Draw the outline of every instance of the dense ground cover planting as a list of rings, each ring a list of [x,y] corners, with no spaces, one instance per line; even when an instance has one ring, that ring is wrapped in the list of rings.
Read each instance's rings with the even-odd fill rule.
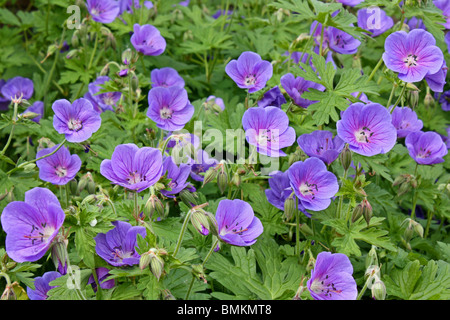
[[[126,1],[0,0],[0,220],[0,288],[2,299],[63,300],[159,300],[337,300],[449,300],[450,277],[448,231],[450,184],[449,162],[450,86],[446,83],[450,44],[450,0],[350,0],[320,1],[316,0]]]

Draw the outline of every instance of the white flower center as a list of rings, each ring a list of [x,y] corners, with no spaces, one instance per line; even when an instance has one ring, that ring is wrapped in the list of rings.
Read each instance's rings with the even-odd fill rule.
[[[162,119],[171,119],[172,117],[172,115],[173,111],[167,107],[164,107],[160,109],[160,115]]]
[[[77,131],[76,132],[82,129],[83,126],[81,121],[77,119],[70,119],[68,124],[68,128],[73,131]]]

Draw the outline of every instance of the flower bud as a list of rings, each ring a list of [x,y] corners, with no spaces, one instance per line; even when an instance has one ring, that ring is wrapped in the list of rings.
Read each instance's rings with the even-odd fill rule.
[[[159,217],[163,217],[164,215],[164,205],[156,195],[151,195],[146,203],[144,207],[144,211],[145,215],[149,217],[151,219],[154,213],[156,212]]]
[[[346,172],[350,166],[352,161],[352,154],[350,149],[349,148],[348,144],[346,144],[344,148],[341,152],[339,156],[341,164]]]
[[[417,90],[408,90],[406,93],[406,98],[409,104],[409,105],[413,110],[416,106],[417,107],[419,100],[419,91]]]
[[[193,205],[197,205],[197,200],[198,196],[194,193],[191,192],[186,189],[183,189],[179,194],[180,198],[186,205],[190,207]]]
[[[139,267],[142,271],[143,270],[148,267],[152,258],[149,252],[146,252],[142,254],[139,261]]]
[[[192,224],[199,233],[203,235],[208,235],[210,226],[209,223],[207,216],[205,215],[203,210],[197,210],[193,211],[190,217],[191,218],[191,222]]]
[[[376,247],[372,245],[372,247],[370,251],[368,253],[366,258],[365,263],[366,268],[373,265],[378,265],[378,260],[376,252]]]
[[[66,265],[67,258],[66,253],[67,253],[66,244],[64,238],[60,236],[57,236],[52,247],[51,252],[51,256],[55,266],[55,268],[61,267],[64,269]]]
[[[108,74],[110,69],[109,64],[106,64],[102,69],[100,73],[100,76],[107,76]]]
[[[371,289],[372,297],[377,300],[385,300],[386,294],[386,288],[384,282],[383,282],[379,279],[375,281]]]
[[[71,41],[71,43],[72,47],[77,48],[79,45],[79,35],[78,31],[75,31],[72,36]]]
[[[367,200],[368,199],[364,199],[362,202],[362,215],[363,215],[365,220],[368,226],[370,222],[370,220],[373,214],[373,210],[371,205],[370,204]]]
[[[224,167],[222,167],[217,176],[217,184],[221,194],[223,194],[226,188],[227,188],[228,180],[228,176],[226,172],[225,171]]]
[[[151,259],[150,264],[150,268],[153,275],[157,278],[158,282],[164,270],[164,260],[160,257],[157,255],[156,255]]]
[[[363,207],[361,203],[359,203],[354,209],[352,213],[352,220],[351,218],[352,223],[356,222],[362,215],[363,211]]]
[[[433,108],[435,105],[435,101],[432,95],[428,92],[425,97],[424,102],[425,107],[428,108]]]
[[[23,168],[25,172],[31,172],[36,166],[36,164],[35,163],[32,163],[25,165]]]
[[[217,177],[218,173],[218,169],[215,167],[211,167],[206,171],[203,182],[202,187],[208,183],[212,181]]]
[[[301,224],[300,223],[299,230],[299,231],[307,237],[313,236],[313,232],[311,228],[305,223]]]
[[[136,75],[132,75],[134,76],[131,79],[131,90],[134,92],[136,92],[139,87],[139,80],[137,76]]]
[[[133,53],[131,49],[129,48],[128,48],[124,51],[123,52],[121,57],[122,59],[122,63],[125,65],[129,65],[133,58]]]
[[[171,293],[168,289],[164,289],[163,292],[163,299],[166,300],[176,300],[176,299]]]
[[[87,191],[91,194],[95,194],[96,190],[96,185],[94,181],[92,180],[87,183]]]
[[[295,214],[297,209],[296,208],[296,203],[297,199],[295,195],[293,194],[286,198],[286,199],[284,203],[284,215],[286,219],[286,221],[290,221],[291,219]]]
[[[78,193],[78,183],[76,179],[71,179],[73,180],[69,181],[69,188],[71,192],[72,195],[77,195]]]
[[[241,176],[237,173],[239,172],[235,172],[233,175],[231,182],[234,185],[238,187],[240,186],[241,182]]]

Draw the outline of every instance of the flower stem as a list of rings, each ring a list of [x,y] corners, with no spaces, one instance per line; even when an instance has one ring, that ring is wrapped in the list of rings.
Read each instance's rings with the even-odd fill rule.
[[[57,148],[50,153],[42,156],[38,158],[25,162],[21,164],[15,168],[6,173],[9,175],[19,169],[27,165],[38,161],[48,157],[56,153],[64,144],[64,143],[68,140],[64,139]]]
[[[393,106],[393,107],[390,112],[392,113],[394,109],[398,106],[406,90],[407,83],[405,82],[402,90],[400,95],[397,100]]]
[[[6,281],[7,285],[6,283],[6,287],[10,287],[11,285],[11,281],[9,275],[4,272],[0,272],[0,277],[4,277]]]
[[[183,239],[184,235],[186,231],[187,225],[189,221],[190,217],[192,213],[192,210],[189,210],[187,214],[183,223],[181,231],[178,238],[176,247],[173,254],[173,257],[175,257],[179,250],[181,246],[181,243]]]
[[[13,120],[11,129],[7,142],[4,147],[0,154],[0,155],[4,155],[12,140],[13,134],[14,136],[14,131],[17,121],[18,104],[16,101],[14,104],[14,111],[12,120]]]
[[[344,198],[342,194],[341,196],[339,196],[338,210],[337,214],[337,218],[341,218],[343,202],[343,198]],[[342,182],[346,180],[348,171],[348,169],[344,171],[344,175],[342,179]]]
[[[427,238],[429,231],[431,223],[433,216],[433,212],[428,212],[427,215],[427,223],[424,235],[424,238]]]
[[[296,241],[295,252],[296,256],[299,256],[300,252],[300,238],[299,240],[300,234],[300,226],[299,215],[298,202],[299,200],[294,196],[296,201],[295,205],[296,219]]]
[[[201,266],[203,270],[204,266],[214,251],[219,241],[219,239],[216,239],[216,240],[213,244],[210,250],[204,259]],[[194,283],[195,281],[195,276],[193,276],[187,292],[185,298],[185,300],[188,300],[189,297]]]
[[[72,278],[74,273],[71,266],[69,256],[67,245],[64,245],[65,254],[67,266],[67,273],[69,276],[69,278]],[[79,287],[75,284],[74,286],[76,293],[80,298],[82,300],[87,300],[86,298]]]
[[[363,287],[359,293],[356,299],[356,300],[360,300],[364,294],[367,288],[369,283],[372,279],[370,276],[366,281]]]
[[[411,219],[414,220],[415,220],[415,212],[417,200],[417,191],[416,193],[417,186],[413,191],[412,205],[411,212]],[[418,163],[416,163],[415,171],[414,174],[414,178],[416,179],[418,167]]]

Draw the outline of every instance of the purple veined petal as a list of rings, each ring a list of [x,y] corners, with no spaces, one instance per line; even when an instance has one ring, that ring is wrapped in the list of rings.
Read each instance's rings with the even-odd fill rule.
[[[36,164],[39,169],[39,175],[40,179],[57,185],[64,185],[74,178],[80,169],[81,165],[81,160],[77,154],[71,155],[68,149],[64,145],[54,154],[46,158],[37,161]],[[36,157],[39,158],[52,152],[59,146],[57,144],[56,146],[38,151]]]
[[[11,100],[16,97],[17,98],[21,97],[27,100],[31,98],[34,92],[34,84],[30,79],[18,76],[8,80],[1,88],[1,93],[6,100]]]
[[[30,119],[31,120],[34,122],[39,123],[41,118],[42,118],[44,111],[44,103],[41,101],[36,101],[22,113],[25,115],[28,113],[37,113],[35,114],[39,115],[34,118]]]
[[[363,8],[358,10],[357,14],[358,22],[358,26],[361,28],[372,32],[371,37],[376,37],[380,35],[388,30],[393,27],[394,23],[392,18],[385,14],[387,13],[378,7],[371,7],[367,8]]]
[[[134,227],[129,228],[126,234],[125,238],[123,242],[123,250],[131,252],[134,251],[137,243],[137,235],[140,234],[144,239],[146,236],[146,231],[145,227],[138,226],[134,226]]]
[[[408,150],[411,157],[419,164],[426,165],[430,165],[444,162],[443,158],[448,152],[446,145],[442,139],[439,134],[431,131],[427,132],[417,131],[419,132],[413,132],[408,135],[405,140],[405,144]]]
[[[444,60],[442,67],[437,73],[432,74],[428,74],[424,77],[428,85],[432,91],[437,92],[443,92],[444,87],[446,83],[446,78],[448,69]]]
[[[30,300],[46,300],[47,298],[47,292],[51,289],[56,287],[54,286],[50,286],[49,283],[58,278],[62,276],[59,272],[54,271],[50,271],[45,273],[42,277],[36,277],[34,280],[34,284],[35,288],[34,290],[28,287],[27,288],[27,294]]]
[[[132,165],[133,167],[133,171],[140,172],[146,177],[146,181],[152,185],[157,182],[160,178],[162,174],[162,166],[160,165],[162,162],[162,156],[161,152],[157,149],[152,148],[148,147],[143,147],[135,153]],[[151,159],[154,161],[147,161]]]
[[[175,113],[173,113],[172,118],[168,121],[170,122],[175,126],[179,128],[179,129],[169,131],[176,131],[182,129],[185,125],[187,123],[190,121],[195,111],[195,109],[192,104],[187,104],[184,108]]]
[[[135,24],[133,28],[135,33],[132,35],[130,40],[135,49],[145,55],[155,56],[163,53],[166,47],[166,42],[164,38],[160,34],[159,30],[155,27],[151,25],[146,25],[140,26],[139,24]]]
[[[392,123],[397,130],[397,138],[405,138],[409,133],[419,131],[423,128],[423,124],[422,120],[418,119],[417,114],[413,110],[408,107],[396,107],[392,113]]]
[[[132,172],[134,168],[133,164],[134,158],[139,149],[136,145],[132,144],[123,144],[117,146],[114,151],[111,158],[111,166],[117,176],[123,179],[123,178],[127,177]]]
[[[450,29],[450,3],[446,0],[433,0],[433,4],[442,11],[442,13],[446,18],[446,22],[443,24],[446,29]]]
[[[151,80],[153,88],[158,87],[166,87],[177,86],[183,88],[185,85],[185,81],[178,73],[175,69],[168,67],[158,69],[153,69],[151,72]]]

